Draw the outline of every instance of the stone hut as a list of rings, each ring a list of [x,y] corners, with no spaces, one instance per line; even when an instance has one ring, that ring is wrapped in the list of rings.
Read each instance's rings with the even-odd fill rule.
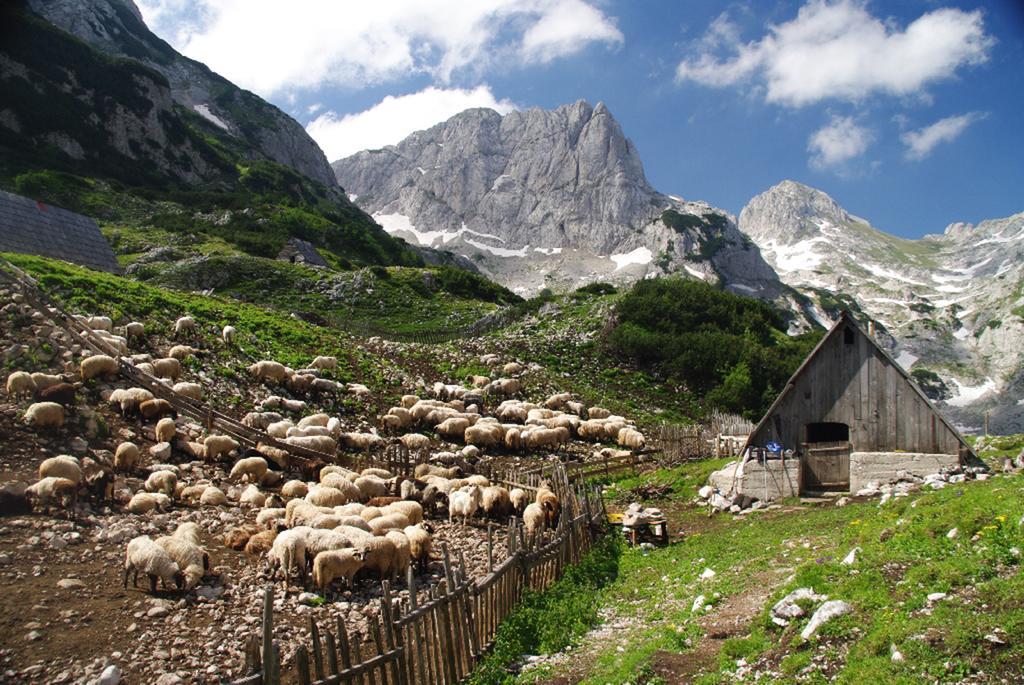
[[[327,268],[329,265],[310,242],[296,238],[290,238],[277,256],[277,259],[297,264],[304,264],[308,266]]]

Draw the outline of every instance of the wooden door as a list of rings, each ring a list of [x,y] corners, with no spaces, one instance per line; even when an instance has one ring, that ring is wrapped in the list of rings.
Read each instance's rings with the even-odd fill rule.
[[[851,446],[849,442],[829,442],[827,443],[803,443],[802,451],[801,489],[805,491],[850,491],[850,458]]]

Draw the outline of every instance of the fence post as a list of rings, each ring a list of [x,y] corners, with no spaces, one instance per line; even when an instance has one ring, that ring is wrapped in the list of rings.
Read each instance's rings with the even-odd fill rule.
[[[273,594],[273,589],[272,585],[265,588],[262,618],[262,685],[278,685],[273,677],[274,669],[273,639],[272,632]]]

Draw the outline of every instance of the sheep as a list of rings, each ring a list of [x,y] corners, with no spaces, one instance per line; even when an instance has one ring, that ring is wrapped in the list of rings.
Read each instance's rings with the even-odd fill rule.
[[[145,327],[143,323],[139,322],[129,322],[124,327],[125,337],[129,339],[136,338],[143,338],[145,335]]]
[[[158,470],[150,474],[146,481],[144,486],[146,491],[151,492],[161,492],[171,497],[175,493],[177,484],[177,476],[173,471],[165,470]]]
[[[463,437],[466,431],[470,426],[470,421],[465,418],[457,418],[453,417],[444,420],[435,427],[435,431],[440,435],[448,438]]]
[[[268,553],[272,547],[279,533],[276,527],[272,529],[253,534],[246,543],[244,549],[246,554],[254,557],[261,556]]]
[[[217,460],[222,456],[226,456],[238,448],[239,443],[229,436],[219,435],[210,435],[205,438],[204,443],[206,459],[209,461]]]
[[[345,448],[362,451],[367,451],[379,445],[383,441],[380,437],[372,433],[350,432],[339,435],[340,442]]]
[[[509,492],[511,502],[515,512],[521,515],[529,502],[529,496],[526,491],[520,488],[514,488]]]
[[[544,510],[538,503],[532,502],[526,506],[523,512],[523,521],[525,533],[529,537],[539,534],[544,528],[546,519]]]
[[[394,543],[395,551],[395,557],[392,570],[393,577],[401,578],[405,576],[410,564],[411,558],[411,545],[410,541],[403,531],[404,527],[401,529],[389,530],[382,536]]]
[[[289,444],[309,449],[329,455],[334,455],[337,450],[337,442],[332,438],[328,436],[311,436],[297,436],[286,438],[285,441]]]
[[[34,372],[30,375],[38,392],[48,387],[66,382],[62,376],[38,372]]]
[[[501,445],[504,440],[504,432],[500,424],[492,423],[485,423],[481,421],[474,425],[466,428],[464,432],[464,440],[466,444],[487,447],[493,447]]]
[[[250,484],[239,496],[239,504],[256,508],[262,508],[266,501],[266,495],[260,491],[258,487],[254,484]]]
[[[401,513],[397,512],[392,512],[383,514],[367,522],[373,534],[378,536],[383,535],[388,531],[395,529],[403,529],[412,524],[408,517]]]
[[[418,502],[401,500],[390,504],[386,506],[387,512],[394,512],[401,513],[409,519],[410,523],[414,525],[423,521],[423,506]]]
[[[137,586],[137,579],[140,571],[148,576],[150,581],[150,592],[156,592],[157,578],[161,581],[165,589],[172,581],[177,589],[181,589],[185,581],[185,577],[179,566],[164,549],[148,536],[140,536],[131,540],[127,546],[124,567],[124,576],[123,587],[126,588],[129,573],[134,571],[133,586]]]
[[[204,489],[200,498],[200,504],[204,506],[222,506],[227,504],[227,498],[225,494],[220,488],[211,485]]]
[[[142,403],[154,399],[153,395],[149,390],[142,388],[135,387],[126,389],[118,389],[113,391],[109,398],[109,403],[118,405],[123,416],[136,411]]]
[[[443,467],[427,463],[421,463],[416,466],[414,470],[414,476],[417,478],[423,478],[429,475],[438,476],[444,478],[454,478],[461,475],[461,468],[457,466],[448,468]]]
[[[510,362],[505,364],[502,368],[502,374],[505,376],[515,376],[523,372],[523,368],[521,364],[514,362]]]
[[[25,489],[25,495],[30,505],[34,509],[37,505],[48,507],[54,503],[73,512],[77,504],[78,483],[66,478],[47,476]]]
[[[237,331],[235,327],[230,325],[227,325],[223,327],[221,335],[223,341],[225,345],[234,345],[237,335]]]
[[[392,407],[387,414],[381,417],[381,423],[382,427],[394,432],[405,429],[412,425],[413,421],[412,415],[409,410],[402,407]]]
[[[141,454],[138,446],[130,442],[121,442],[116,449],[114,457],[114,467],[115,471],[130,471],[134,469],[138,463]]]
[[[411,409],[416,403],[420,401],[418,396],[410,394],[406,394],[401,397],[400,404],[403,407],[407,409]]]
[[[118,370],[118,362],[114,358],[107,355],[97,354],[82,360],[80,364],[80,374],[83,381],[89,380],[101,376],[109,376],[117,374]]]
[[[300,394],[307,394],[314,386],[314,381],[317,380],[313,375],[296,373],[287,378],[286,384],[289,389],[295,393]]]
[[[183,316],[176,320],[174,328],[175,337],[191,337],[194,335],[196,328],[196,321],[190,316]]]
[[[157,398],[141,402],[138,406],[139,414],[145,419],[152,419],[169,415],[176,415],[176,411],[168,400]]]
[[[169,443],[173,440],[176,434],[176,425],[174,419],[165,417],[159,420],[155,428],[155,438],[158,443],[164,442]]]
[[[522,429],[511,425],[505,432],[504,444],[507,449],[513,451],[521,451],[524,446],[522,437],[523,433]]]
[[[353,481],[339,474],[327,474],[321,480],[321,485],[339,490],[346,497],[346,503],[351,502],[357,502],[368,499]]]
[[[252,364],[247,370],[259,380],[281,383],[287,379],[288,375],[286,367],[279,362],[267,360],[263,360]]]
[[[310,365],[313,368],[324,370],[329,370],[336,369],[338,365],[337,358],[332,356],[316,356]]]
[[[622,446],[632,449],[643,449],[645,445],[645,437],[639,430],[627,427],[620,430],[617,437],[617,443]]]
[[[66,407],[74,407],[76,400],[76,390],[74,385],[67,383],[60,383],[36,391],[34,399],[37,401],[52,402],[59,404]]]
[[[283,417],[278,412],[248,412],[242,419],[242,424],[251,428],[266,430],[272,424],[281,422]]]
[[[364,468],[360,473],[361,476],[372,476],[386,480],[395,477],[390,471],[384,469],[373,467]]]
[[[23,371],[16,371],[8,375],[6,382],[6,389],[9,396],[14,397],[18,397],[23,396],[27,397],[31,396],[37,392],[37,386],[30,373]]]
[[[264,456],[268,461],[268,467],[271,462],[281,469],[286,469],[289,465],[290,457],[289,453],[285,450],[261,443],[257,443],[255,451]]]
[[[304,499],[309,502],[317,506],[330,507],[341,505],[347,503],[348,499],[342,491],[334,488],[321,485],[317,485],[310,489]]]
[[[28,424],[38,429],[46,428],[51,429],[59,429],[64,425],[65,413],[63,405],[52,402],[38,402],[30,405],[25,414],[25,419]]]
[[[251,482],[260,482],[268,471],[268,465],[266,459],[260,456],[253,456],[240,459],[235,463],[231,470],[229,477],[232,480],[240,480]]]
[[[304,498],[308,492],[308,487],[306,483],[300,480],[289,480],[281,487],[281,495],[285,497],[294,498]]]
[[[361,500],[367,500],[374,497],[380,497],[387,496],[389,493],[386,482],[381,478],[374,476],[360,476],[354,481],[354,485],[358,488],[361,494]]]
[[[547,526],[553,529],[557,526],[560,514],[560,503],[558,497],[550,490],[543,486],[537,491],[535,502],[543,509]]]
[[[267,529],[271,528],[276,523],[284,523],[287,512],[286,508],[272,507],[274,508],[264,508],[259,511],[256,518],[256,523],[259,527]]]
[[[364,551],[360,549],[338,549],[323,551],[317,554],[313,562],[313,583],[321,592],[326,597],[329,585],[335,580],[342,579],[345,587],[352,588],[354,576],[363,567]]]
[[[416,452],[429,449],[431,443],[428,437],[419,433],[408,433],[400,437],[399,440],[410,452]]]
[[[403,531],[410,544],[410,558],[411,562],[417,565],[418,569],[422,572],[426,571],[432,549],[432,537],[422,524],[407,526]]]
[[[223,539],[224,545],[230,549],[239,551],[244,549],[253,535],[262,532],[257,526],[247,525],[242,527],[232,528],[225,532]]]
[[[529,449],[535,449],[548,447],[555,448],[568,441],[568,430],[564,428],[549,429],[547,428],[536,428],[523,434],[522,437],[523,446]]]
[[[277,420],[266,425],[266,432],[273,437],[279,439],[284,439],[288,437],[288,430],[295,427],[292,421],[288,420]]]
[[[297,569],[301,578],[305,581],[306,549],[306,537],[311,528],[303,526],[299,526],[282,532],[277,535],[267,555],[267,560],[272,572],[271,578],[276,577],[276,571],[281,569],[286,583],[292,570]]]
[[[112,319],[110,317],[102,316],[92,316],[87,318],[86,322],[85,322],[88,327],[96,331],[112,331],[113,327]]]
[[[346,383],[346,391],[358,397],[367,397],[371,395],[370,389],[365,385],[357,383]]]
[[[182,345],[175,345],[170,348],[167,353],[167,358],[172,358],[178,360],[179,362],[185,360],[189,357],[194,355],[198,350],[188,345]]]
[[[396,551],[394,542],[386,536],[369,536],[369,537],[353,540],[355,549],[364,552],[363,567],[369,571],[377,571],[381,580],[392,578],[396,563]]]
[[[469,519],[473,517],[479,508],[482,494],[480,486],[471,485],[450,494],[449,499],[449,523],[453,522],[456,516],[461,516],[463,525],[467,524]]]
[[[79,460],[77,458],[67,455],[58,455],[58,456],[46,459],[38,466],[38,478],[41,480],[48,477],[52,477],[63,478],[72,481],[76,486],[82,482],[82,473]]]
[[[181,363],[177,358],[170,357],[154,360],[152,363],[154,371],[153,375],[159,378],[166,378],[176,382],[181,374],[182,368]]]
[[[544,405],[546,408],[554,410],[559,409],[571,400],[571,393],[559,393],[551,396],[545,401]]]
[[[191,590],[197,586],[203,577],[207,563],[204,551],[200,546],[187,539],[174,536],[162,536],[153,541],[164,550],[178,566],[184,578],[178,589]]]
[[[184,502],[198,502],[207,488],[211,487],[210,482],[202,482],[182,487],[180,483],[177,493],[177,498]]]
[[[175,530],[172,534],[173,537],[185,540],[201,548],[200,535],[201,530],[197,524],[193,522],[182,522]]]
[[[199,384],[190,382],[179,382],[174,384],[172,388],[173,392],[179,395],[198,401],[202,401],[202,388]]]
[[[134,494],[126,506],[128,512],[134,514],[144,514],[154,510],[162,510],[170,504],[170,498],[166,495],[162,493],[139,492]]]
[[[513,507],[509,491],[505,488],[501,486],[489,486],[482,489],[481,506],[485,516],[500,521],[506,521],[512,512]]]
[[[295,426],[289,428],[286,434],[286,437],[297,437],[320,436],[332,437],[332,433],[331,430],[324,426],[309,426],[302,428]]]
[[[483,389],[487,394],[501,396],[508,396],[516,394],[520,392],[522,388],[522,384],[518,379],[512,378],[500,378],[493,381]]]
[[[611,411],[607,409],[598,406],[590,407],[587,414],[589,419],[605,419],[611,416]]]

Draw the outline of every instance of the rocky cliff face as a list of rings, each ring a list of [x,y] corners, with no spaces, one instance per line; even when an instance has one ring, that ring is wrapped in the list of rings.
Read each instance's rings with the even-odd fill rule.
[[[550,111],[535,109],[501,115],[489,109],[468,110],[433,128],[412,134],[396,146],[361,152],[332,164],[339,182],[386,230],[415,244],[437,247],[468,256],[484,273],[521,294],[532,294],[543,288],[570,289],[597,280],[625,283],[650,275],[685,271],[697,278],[724,283],[734,291],[796,306],[755,247],[737,231],[734,218],[704,203],[663,195],[649,186],[636,150],[606,107],[581,101]]]
[[[852,308],[880,324],[882,340],[932,397],[943,401],[945,410],[964,426],[980,427],[984,411],[991,411],[991,429],[1001,431],[1024,429],[1024,245],[1024,213],[976,225],[951,224],[943,234],[908,241],[879,231],[863,220],[849,214],[825,193],[788,180],[752,199],[740,214],[739,226],[758,246],[783,281],[811,298],[816,316],[823,324],[833,321],[841,308]]]
[[[147,29],[133,0],[29,0],[28,4],[35,13],[93,46],[109,54],[135,59],[164,75],[169,82],[174,101],[237,138],[250,156],[261,156],[291,167],[308,177],[333,188],[334,178],[324,154],[299,124],[277,108],[251,93],[241,89],[199,63],[182,56]]]

